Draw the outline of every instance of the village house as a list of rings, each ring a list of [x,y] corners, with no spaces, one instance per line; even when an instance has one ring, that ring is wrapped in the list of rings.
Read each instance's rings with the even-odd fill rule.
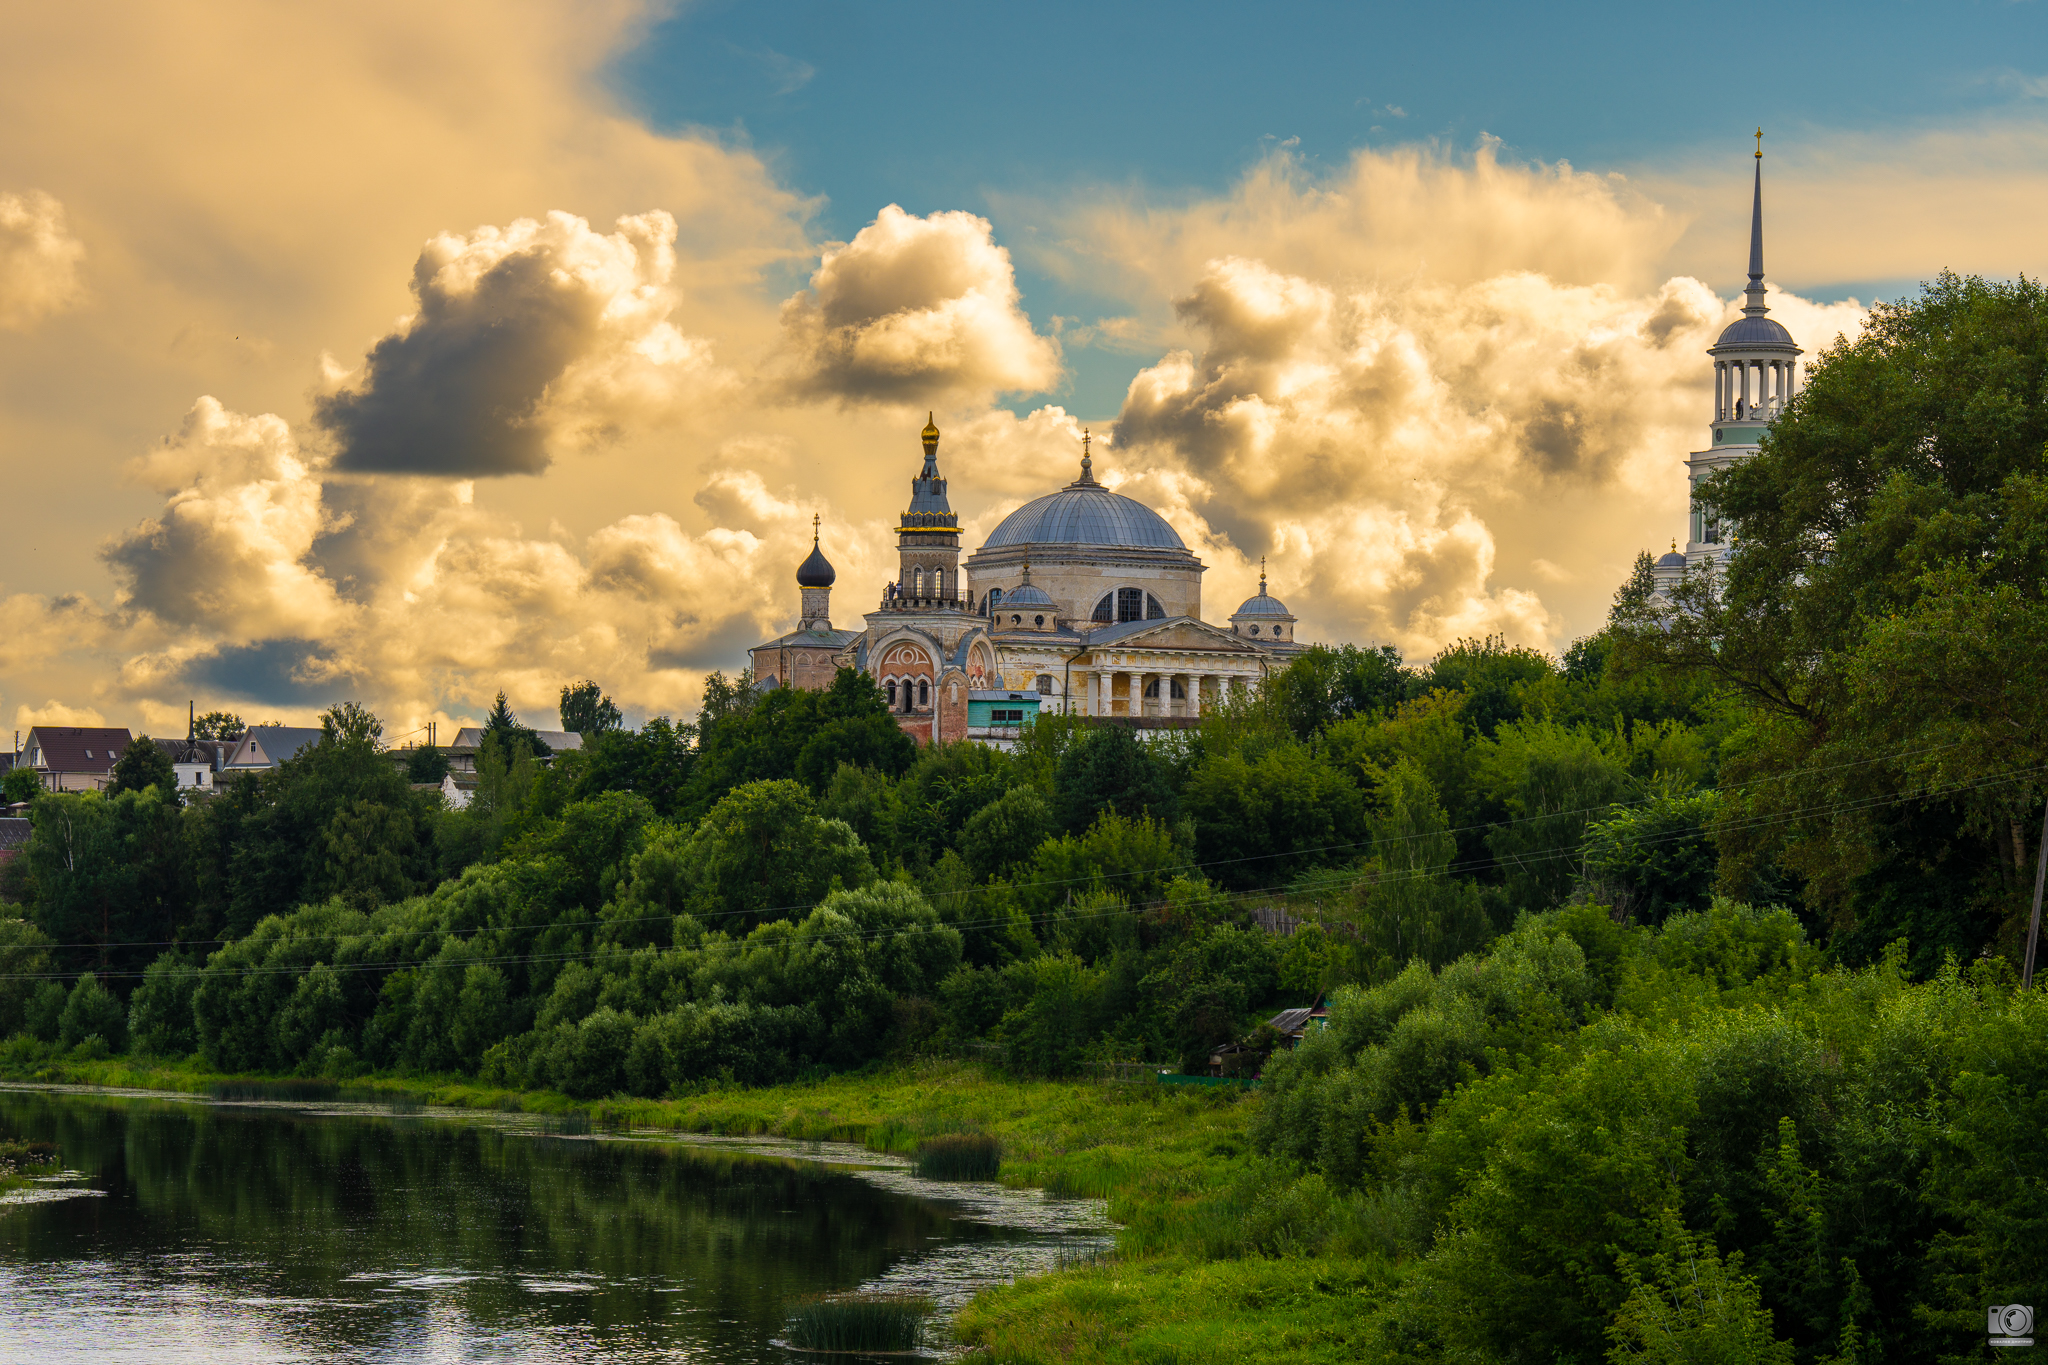
[[[104,790],[110,782],[112,768],[133,737],[126,728],[97,727],[35,726],[29,731],[21,756],[21,763],[37,772],[46,791],[79,791]]]

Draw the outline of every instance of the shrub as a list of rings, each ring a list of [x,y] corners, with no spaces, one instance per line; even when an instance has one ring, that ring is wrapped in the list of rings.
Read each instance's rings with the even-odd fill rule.
[[[81,976],[71,992],[59,1016],[59,1039],[66,1048],[75,1047],[90,1037],[98,1036],[104,1048],[114,1051],[126,1050],[126,1012],[118,998],[91,974]]]
[[[915,1159],[914,1171],[920,1178],[949,1181],[990,1181],[996,1179],[1001,1159],[1001,1145],[998,1139],[984,1134],[954,1134],[927,1140],[919,1146]]]
[[[798,1301],[790,1313],[789,1345],[799,1350],[834,1352],[907,1352],[915,1350],[923,1339],[925,1323],[933,1308],[930,1300],[916,1296],[893,1295],[864,1297],[821,1297]]]

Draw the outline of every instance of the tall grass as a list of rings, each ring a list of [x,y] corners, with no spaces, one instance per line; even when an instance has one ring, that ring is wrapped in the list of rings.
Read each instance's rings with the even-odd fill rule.
[[[930,1299],[908,1294],[853,1297],[824,1296],[797,1301],[790,1313],[788,1343],[793,1349],[824,1352],[913,1352],[922,1341],[926,1320],[934,1309]]]
[[[917,1149],[914,1167],[916,1175],[927,1179],[951,1181],[988,1181],[996,1179],[1001,1160],[1002,1146],[997,1138],[985,1134],[953,1134],[925,1140]]]
[[[242,1079],[212,1083],[206,1090],[209,1098],[219,1101],[327,1102],[336,1100],[342,1094],[340,1085],[330,1080],[294,1078],[273,1079]]]

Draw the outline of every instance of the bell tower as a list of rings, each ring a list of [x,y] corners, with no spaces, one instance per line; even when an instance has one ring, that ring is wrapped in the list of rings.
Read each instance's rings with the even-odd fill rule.
[[[968,598],[959,577],[960,538],[957,515],[952,511],[946,492],[947,480],[938,472],[937,455],[940,433],[931,417],[921,434],[924,453],[923,468],[913,479],[910,503],[898,522],[899,578],[890,586],[890,599],[884,604],[890,610],[965,610]]]
[[[1708,352],[1715,366],[1710,446],[1687,457],[1691,509],[1688,538],[1682,554],[1675,549],[1657,560],[1656,577],[1661,590],[1674,587],[1686,571],[1706,565],[1718,568],[1733,550],[1735,530],[1699,494],[1700,485],[1713,474],[1756,455],[1762,435],[1797,391],[1801,350],[1785,327],[1768,316],[1764,275],[1761,193],[1761,128],[1757,131],[1748,274],[1742,316],[1728,326]]]

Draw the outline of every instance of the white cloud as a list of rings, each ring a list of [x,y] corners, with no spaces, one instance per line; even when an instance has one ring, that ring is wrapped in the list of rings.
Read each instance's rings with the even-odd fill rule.
[[[63,205],[45,192],[30,190],[20,193],[0,192],[0,329],[25,330],[44,318],[71,306],[82,294],[77,270],[85,250],[66,225]]]
[[[921,219],[890,204],[848,244],[827,250],[808,287],[785,303],[782,316],[790,386],[795,393],[861,402],[985,400],[999,392],[1039,392],[1057,383],[1060,375],[1060,345],[1036,334],[1021,305],[1009,252],[994,243],[989,221],[965,212],[940,212]]]
[[[412,274],[418,310],[372,348],[358,377],[317,404],[318,419],[334,438],[338,470],[467,476],[541,472],[558,448],[601,441],[627,423],[660,424],[692,396],[706,396],[718,387],[707,342],[685,337],[673,324],[676,221],[663,211],[621,218],[612,234],[598,234],[582,219],[563,211],[463,234],[443,233],[427,243]]]

